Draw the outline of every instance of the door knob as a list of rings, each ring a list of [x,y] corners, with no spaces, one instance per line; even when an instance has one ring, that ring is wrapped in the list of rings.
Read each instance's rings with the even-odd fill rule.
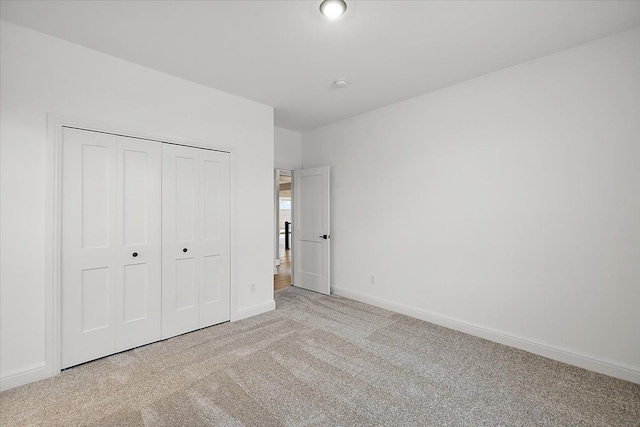
[[[133,252],[132,255],[133,257],[137,257],[138,255],[138,253],[137,252]]]
[[[189,250],[187,248],[183,248],[183,252],[187,253],[186,252]]]
[[[322,238],[326,240],[327,238],[328,240],[330,236],[326,234],[318,236],[321,238]]]

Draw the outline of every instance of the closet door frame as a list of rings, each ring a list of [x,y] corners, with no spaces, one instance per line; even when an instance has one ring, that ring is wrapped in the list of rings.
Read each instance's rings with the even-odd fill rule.
[[[229,231],[230,269],[230,322],[238,320],[237,307],[237,288],[233,269],[234,223],[234,187],[233,176],[234,150],[230,147],[219,144],[211,145],[179,139],[169,135],[155,134],[136,129],[74,117],[56,114],[48,114],[47,119],[46,185],[45,226],[45,362],[32,366],[27,380],[34,381],[57,375],[61,370],[61,254],[62,229],[61,225],[62,189],[62,147],[64,127],[110,134],[127,137],[214,151],[229,153],[230,161],[230,227]]]

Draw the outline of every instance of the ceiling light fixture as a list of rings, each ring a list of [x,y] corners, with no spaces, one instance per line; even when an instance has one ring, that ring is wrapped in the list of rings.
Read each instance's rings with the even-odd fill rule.
[[[347,8],[346,2],[343,0],[323,0],[320,6],[320,12],[325,16],[331,19],[335,19],[344,14]]]
[[[334,82],[334,87],[339,88],[339,89],[344,88],[348,86],[348,81],[343,79],[341,79]]]

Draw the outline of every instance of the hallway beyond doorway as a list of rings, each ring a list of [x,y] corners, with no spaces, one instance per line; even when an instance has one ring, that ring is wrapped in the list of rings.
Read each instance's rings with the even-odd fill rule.
[[[292,285],[291,276],[291,250],[285,250],[285,246],[284,241],[285,237],[282,233],[279,238],[279,254],[280,264],[277,268],[278,273],[274,275],[274,290],[276,291],[284,289]]]

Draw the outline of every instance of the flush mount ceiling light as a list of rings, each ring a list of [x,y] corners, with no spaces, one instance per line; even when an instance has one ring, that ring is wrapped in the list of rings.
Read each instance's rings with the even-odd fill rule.
[[[333,85],[337,88],[344,88],[348,86],[348,81],[343,79],[338,79],[340,80],[335,81]]]
[[[344,14],[347,8],[347,6],[344,0],[323,0],[320,6],[320,12],[325,16],[331,19],[335,19]]]

